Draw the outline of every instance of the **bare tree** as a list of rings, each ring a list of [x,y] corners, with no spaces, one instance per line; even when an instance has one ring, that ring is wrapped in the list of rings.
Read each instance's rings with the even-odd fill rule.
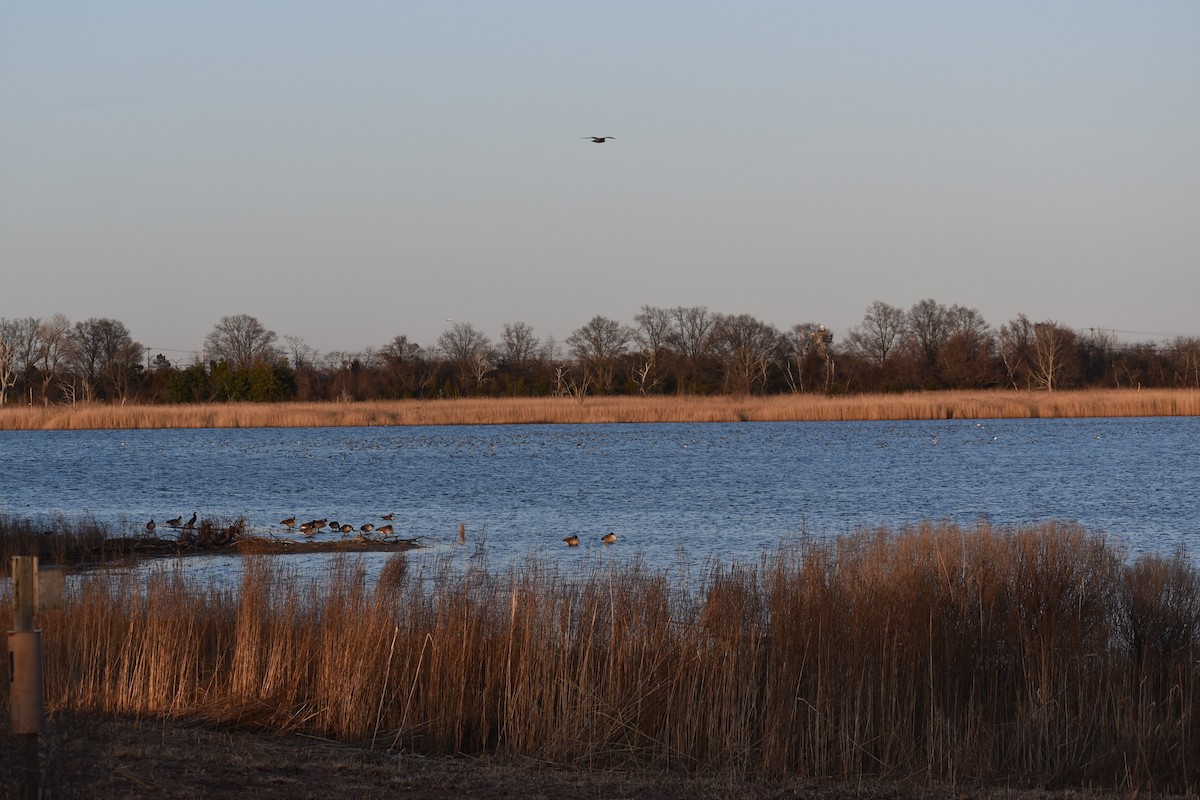
[[[38,330],[39,344],[38,366],[42,383],[41,387],[43,402],[48,403],[51,384],[60,379],[62,369],[70,350],[70,339],[71,323],[65,315],[59,313],[41,323]]]
[[[672,328],[669,340],[672,349],[677,357],[677,375],[680,391],[696,388],[706,363],[714,357],[714,329],[717,317],[704,306],[692,307],[679,307],[671,308]]]
[[[390,384],[392,393],[397,396],[414,396],[427,387],[433,379],[433,371],[429,370],[423,349],[416,342],[410,342],[406,335],[396,335],[393,340],[379,350],[378,358]]]
[[[1171,366],[1174,384],[1181,387],[1200,388],[1200,337],[1180,337],[1175,338],[1165,349],[1165,355]]]
[[[490,370],[494,368],[494,353],[490,342],[484,334],[469,323],[457,322],[439,336],[437,344],[439,351],[454,369],[458,376],[459,390],[465,394],[477,390],[482,384],[484,378]]]
[[[17,371],[17,320],[7,320],[0,317],[0,406],[7,404],[9,391],[15,386]]]
[[[567,338],[566,343],[582,368],[594,375],[597,388],[602,392],[612,392],[614,377],[619,359],[625,352],[632,335],[631,329],[617,321],[598,315],[585,325],[577,329]]]
[[[16,326],[16,367],[18,374],[27,386],[33,381],[33,377],[36,372],[40,342],[38,333],[41,320],[33,317],[26,317],[15,320]]]
[[[748,314],[719,316],[715,328],[715,344],[723,362],[727,390],[739,394],[751,394],[764,387],[767,381],[769,369],[780,343],[780,332],[773,326],[760,321]]]
[[[581,404],[589,391],[593,378],[592,372],[586,368],[578,370],[578,374],[569,364],[562,364],[555,368],[555,377],[556,383],[555,396],[563,397],[572,396]]]
[[[633,330],[633,341],[638,349],[634,378],[638,386],[639,392],[644,395],[658,387],[664,379],[664,372],[668,358],[673,328],[671,311],[662,308],[644,305],[634,319],[636,326]]]
[[[846,338],[848,346],[856,355],[875,366],[882,368],[900,340],[906,329],[906,315],[902,310],[881,301],[875,301],[868,309],[861,324],[849,332]]]
[[[1009,385],[1013,388],[1031,388],[1032,382],[1030,368],[1034,335],[1034,326],[1025,314],[1019,314],[1017,318],[1002,326],[999,331],[997,344],[1000,357],[1005,369]]]
[[[225,360],[230,367],[236,370],[248,369],[257,362],[274,365],[282,355],[275,345],[277,338],[275,332],[267,329],[253,316],[242,314],[222,317],[205,339],[205,348],[209,359],[213,361]]]
[[[535,335],[533,327],[523,321],[504,325],[499,349],[497,353],[497,360],[499,364],[518,372],[525,370],[534,365],[540,356],[541,344]]]
[[[312,365],[319,357],[318,351],[307,344],[302,337],[288,335],[283,337],[286,343],[288,356],[292,367],[298,370]]]
[[[981,313],[976,309],[955,305],[947,310],[947,337],[938,349],[937,369],[944,383],[956,388],[981,388],[993,380],[994,338]]]
[[[905,315],[905,334],[911,348],[918,374],[916,376],[918,382],[928,388],[933,388],[937,382],[937,368],[941,350],[950,334],[950,312],[945,306],[931,299],[924,299],[913,305]]]
[[[802,392],[807,390],[806,384],[819,381],[823,390],[828,391],[832,383],[834,370],[832,349],[833,335],[824,325],[813,323],[801,323],[793,326],[781,339],[781,356],[785,362],[784,371],[787,381],[793,392]]]
[[[142,346],[133,340],[126,326],[119,321],[107,318],[92,318],[76,323],[71,334],[70,360],[80,381],[85,400],[93,400],[105,394],[123,400],[128,396],[132,381],[141,371]]]
[[[1032,377],[1035,385],[1048,391],[1052,391],[1073,380],[1078,372],[1077,336],[1073,331],[1052,321],[1044,321],[1034,325],[1034,333],[1030,364]]]

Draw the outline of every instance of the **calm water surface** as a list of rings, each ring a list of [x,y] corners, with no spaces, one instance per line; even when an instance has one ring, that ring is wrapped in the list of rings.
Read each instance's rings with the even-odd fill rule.
[[[558,559],[629,558],[638,553],[659,568],[687,561],[754,559],[789,536],[838,534],[866,526],[910,524],[925,519],[1009,524],[1068,518],[1111,535],[1134,553],[1196,547],[1200,533],[1200,421],[1194,418],[900,422],[480,426],[47,432],[0,432],[0,511],[19,516],[83,516],[130,527],[198,511],[201,517],[244,518],[257,530],[279,530],[280,519],[326,517],[359,525],[394,511],[397,536],[427,536],[431,554],[453,551],[460,522],[466,525],[472,547],[482,546],[492,564],[533,555]],[[620,541],[606,552],[598,537],[611,529]],[[577,532],[585,545],[568,550],[560,539]]]

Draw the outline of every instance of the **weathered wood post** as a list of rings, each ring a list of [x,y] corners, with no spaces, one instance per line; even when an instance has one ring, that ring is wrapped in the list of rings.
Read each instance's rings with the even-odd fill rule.
[[[16,740],[21,776],[19,797],[34,800],[39,796],[40,768],[38,736],[44,732],[44,706],[40,631],[34,629],[33,623],[37,606],[38,586],[37,557],[15,555],[12,559],[12,582],[14,627],[8,634],[10,677],[10,697],[12,732]]]

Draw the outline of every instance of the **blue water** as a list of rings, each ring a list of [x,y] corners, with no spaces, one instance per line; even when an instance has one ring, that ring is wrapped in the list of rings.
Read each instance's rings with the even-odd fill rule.
[[[84,516],[137,530],[150,517],[244,517],[255,530],[280,532],[280,519],[324,517],[359,525],[394,511],[397,536],[423,538],[433,553],[454,548],[462,522],[473,545],[499,561],[535,556],[570,559],[605,550],[598,537],[611,530],[620,538],[605,557],[642,557],[653,566],[676,564],[682,552],[695,561],[756,559],[783,539],[805,533],[824,537],[876,525],[898,526],[927,519],[1009,525],[1054,519],[1075,521],[1118,540],[1132,554],[1196,547],[1200,540],[1200,420],[1193,418],[899,422],[479,426],[46,432],[0,432],[0,511],[21,517]],[[578,533],[584,546],[568,550],[561,538]]]

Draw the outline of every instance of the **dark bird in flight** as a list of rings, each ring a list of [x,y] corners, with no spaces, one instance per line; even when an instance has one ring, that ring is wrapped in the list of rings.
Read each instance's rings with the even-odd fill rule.
[[[591,136],[587,137],[581,137],[581,139],[590,139],[594,143],[605,143],[609,139],[615,139],[618,137],[610,136]]]

